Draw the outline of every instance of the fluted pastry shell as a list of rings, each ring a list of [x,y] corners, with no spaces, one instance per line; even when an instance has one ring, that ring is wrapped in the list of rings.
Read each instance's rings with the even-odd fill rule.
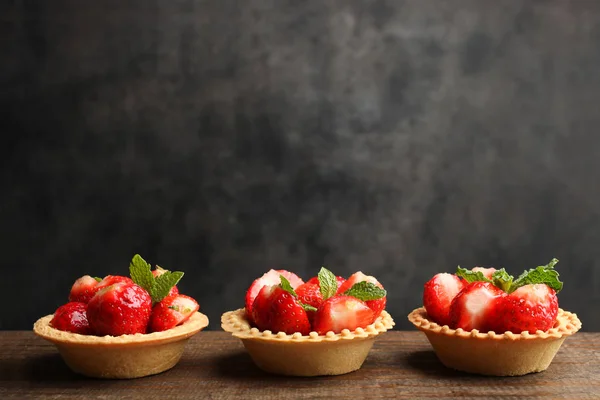
[[[581,327],[581,323],[576,314],[559,309],[555,326],[546,332],[538,331],[534,334],[526,332],[519,334],[508,332],[503,333],[471,331],[465,331],[461,329],[451,329],[447,325],[441,326],[434,322],[427,319],[427,313],[424,307],[413,310],[408,316],[408,320],[426,335],[440,361],[447,367],[466,372],[484,375],[499,376],[517,376],[546,370],[557,353],[565,338],[577,332]]]
[[[34,332],[39,336],[55,344],[61,356],[67,365],[75,372],[89,377],[113,379],[125,379],[136,378],[161,373],[175,366],[182,356],[185,344],[189,338],[207,326],[209,321],[206,315],[196,312],[183,324],[166,331],[152,333],[115,336],[104,336],[84,335],[57,330],[49,325],[53,315],[49,315],[41,318],[34,324]]]
[[[289,334],[282,332],[260,331],[256,328],[251,327],[245,316],[245,308],[223,313],[221,320],[223,329],[241,340],[255,364],[263,370],[275,374],[293,376],[313,376],[338,375],[348,373],[360,369],[374,343],[375,338],[393,327],[395,323],[389,313],[383,311],[373,324],[352,331],[345,329],[340,333],[329,332],[324,335],[320,335],[316,332],[312,332],[308,335],[303,335],[299,333]]]

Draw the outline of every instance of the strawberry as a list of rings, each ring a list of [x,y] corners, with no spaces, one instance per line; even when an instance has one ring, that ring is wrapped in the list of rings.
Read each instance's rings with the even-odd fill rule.
[[[484,277],[488,279],[492,279],[493,273],[497,271],[496,270],[495,268],[475,267],[470,271],[477,273],[475,272],[481,272],[484,276]]]
[[[105,277],[99,282],[98,283],[95,288],[96,292],[104,288],[112,285],[116,283],[133,283],[133,280],[130,278],[125,276],[115,275],[108,275]]]
[[[506,295],[506,293],[489,282],[476,281],[465,286],[456,296],[452,302],[450,308],[450,322],[449,326],[454,329],[462,328],[463,330],[470,331],[474,329],[484,332],[489,331],[493,325],[492,316],[500,299]]]
[[[496,322],[492,330],[498,333],[503,333],[508,331],[518,334],[524,331],[534,334],[537,330],[546,331],[554,326],[558,312],[558,301],[555,290],[544,284],[529,284],[520,287],[508,295],[503,297],[497,308],[495,318]]]
[[[69,302],[59,307],[55,312],[50,324],[53,328],[64,331],[86,335],[91,335],[92,331],[89,324],[87,316],[87,304],[82,302]]]
[[[336,295],[324,301],[317,311],[314,319],[313,330],[322,335],[330,331],[335,333],[339,333],[344,329],[348,329],[352,331],[359,327],[363,328],[372,323],[376,318],[373,310],[363,301],[351,296],[340,295]]]
[[[378,281],[375,277],[366,275],[360,271],[350,276],[342,285],[340,285],[337,291],[337,294],[344,294],[356,284],[362,282],[369,282],[382,289],[384,289],[383,285]],[[380,298],[373,300],[369,300],[365,301],[366,305],[373,310],[376,319],[380,315],[386,304],[386,296]]]
[[[284,332],[288,334],[292,334],[296,332],[306,335],[311,332],[311,326],[306,312],[295,296],[280,286],[265,286],[261,290],[255,300],[253,307],[254,318],[257,328],[264,330],[270,330],[275,333],[278,332]]]
[[[309,305],[317,309],[321,305],[323,301],[323,297],[320,288],[319,284],[309,283],[308,282],[299,286],[296,290],[297,295],[298,299],[301,303]],[[306,311],[308,316],[311,321],[314,319],[315,311]]]
[[[340,276],[336,276],[336,280],[337,282],[338,288],[342,285],[343,285],[346,280],[346,279]],[[306,283],[315,284],[319,285],[319,281],[318,276],[315,276],[308,280]]]
[[[152,271],[152,275],[156,278],[163,275],[167,272],[169,272],[168,270],[164,269],[159,266],[155,266],[157,267],[153,270]],[[168,296],[179,294],[178,286],[174,285],[170,290],[168,294]]]
[[[89,301],[97,291],[98,280],[94,278],[89,275],[84,275],[76,280],[72,286],[69,296],[69,302],[75,302],[88,303]]]
[[[149,323],[149,332],[155,332],[164,331],[175,327],[182,324],[190,318],[192,314],[199,310],[199,305],[196,300],[188,296],[179,294],[167,296],[153,307]]]
[[[87,312],[89,323],[95,333],[101,336],[107,335],[118,336],[125,334],[146,333],[147,326],[149,321],[152,309],[152,300],[149,294],[146,290],[134,283],[119,282],[104,288],[97,292],[88,304],[88,308]]]
[[[282,274],[290,283],[294,289],[304,283],[296,274],[285,270],[275,270],[271,269],[253,282],[247,291],[246,295],[245,304],[246,316],[252,323],[252,315],[253,317],[252,308],[253,304],[256,297],[262,288],[267,285],[277,285],[281,282],[280,277]]]
[[[438,273],[424,285],[423,298],[423,303],[428,315],[430,319],[442,326],[446,325],[450,325],[450,315],[449,317],[450,306],[454,297],[465,287],[465,282],[455,275],[447,273]]]

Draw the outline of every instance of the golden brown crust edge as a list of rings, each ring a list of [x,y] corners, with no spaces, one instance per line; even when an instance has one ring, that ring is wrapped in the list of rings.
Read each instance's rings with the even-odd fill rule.
[[[183,324],[174,328],[165,331],[146,334],[141,334],[114,336],[104,336],[84,335],[57,330],[49,325],[53,315],[48,315],[39,319],[34,325],[33,329],[35,334],[53,343],[63,345],[99,347],[105,346],[109,347],[128,346],[145,346],[157,344],[163,344],[184,339],[190,337],[206,327],[209,322],[207,316],[197,311]]]
[[[391,315],[384,310],[378,318],[371,324],[364,328],[358,328],[353,331],[346,329],[337,334],[331,331],[324,335],[320,335],[316,332],[310,332],[308,336],[297,332],[293,334],[287,334],[283,332],[274,333],[268,330],[261,331],[256,328],[251,327],[245,316],[245,309],[241,308],[236,310],[225,312],[221,318],[221,325],[224,330],[241,339],[250,339],[266,341],[272,341],[296,343],[305,342],[315,343],[320,342],[333,342],[341,340],[350,340],[356,338],[367,338],[374,337],[391,329],[395,324]]]
[[[479,332],[478,330],[466,331],[460,328],[455,330],[448,327],[447,325],[441,326],[434,322],[427,319],[427,312],[423,306],[412,311],[408,316],[409,321],[415,325],[421,331],[455,337],[493,340],[525,340],[555,338],[560,338],[574,334],[581,328],[582,324],[576,314],[565,311],[559,308],[556,322],[553,328],[546,332],[538,331],[534,334],[527,332],[523,332],[519,334],[515,334],[511,332],[497,333],[492,331],[488,332]]]

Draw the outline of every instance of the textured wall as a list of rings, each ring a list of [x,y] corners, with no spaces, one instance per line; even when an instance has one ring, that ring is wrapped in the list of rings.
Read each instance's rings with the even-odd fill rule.
[[[406,314],[420,304],[422,285],[433,273],[477,264],[503,266],[515,273],[557,257],[566,286],[559,298],[562,307],[579,313],[587,330],[600,330],[600,186],[598,182],[600,134],[600,2],[588,1],[325,1],[141,1],[13,1],[0,4],[0,166],[1,263],[3,270],[0,329],[29,329],[36,318],[51,312],[65,300],[72,281],[80,275],[124,274],[134,252],[167,268],[187,271],[180,290],[196,297],[218,330],[220,312],[242,306],[245,289],[255,277],[272,267],[290,268],[308,279],[323,263],[342,276],[358,270],[377,276],[389,290],[388,308],[401,329],[409,329]]]

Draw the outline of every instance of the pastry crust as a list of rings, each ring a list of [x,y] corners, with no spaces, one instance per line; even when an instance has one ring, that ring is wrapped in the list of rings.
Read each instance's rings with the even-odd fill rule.
[[[102,336],[84,335],[57,330],[49,325],[53,315],[49,315],[41,318],[34,324],[34,332],[39,336],[55,344],[65,363],[74,371],[83,375],[98,378],[123,379],[136,378],[160,373],[172,368],[180,359],[188,339],[208,325],[208,318],[204,314],[197,312],[183,324],[167,331],[144,334],[124,335],[116,337],[110,336]]]
[[[245,316],[244,308],[224,313],[221,319],[223,329],[241,340],[255,363],[258,367],[268,372],[282,375],[299,376],[339,375],[358,370],[362,365],[373,345],[376,336],[392,328],[395,324],[392,317],[384,310],[374,323],[364,328],[358,328],[353,331],[346,329],[337,334],[329,332],[325,335],[320,335],[316,332],[312,332],[308,335],[303,335],[299,333],[287,334],[283,332],[273,333],[267,330],[263,331],[251,327]]]
[[[492,332],[466,331],[459,329],[451,329],[447,325],[441,326],[434,322],[428,320],[425,308],[421,307],[410,313],[408,317],[409,321],[426,334],[437,356],[444,365],[450,368],[471,373],[496,376],[516,376],[546,370],[552,361],[566,337],[572,335],[581,328],[581,323],[576,314],[559,309],[555,326],[546,332],[538,331],[534,334],[526,332],[515,334],[511,332],[499,333]]]

